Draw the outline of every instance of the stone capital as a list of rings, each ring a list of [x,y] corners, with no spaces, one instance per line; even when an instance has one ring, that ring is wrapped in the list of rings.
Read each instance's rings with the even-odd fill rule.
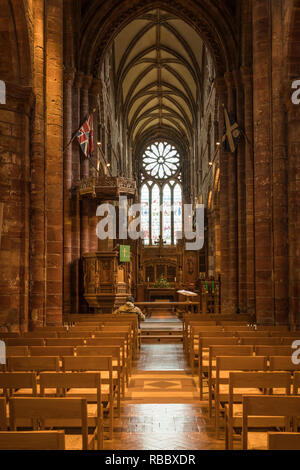
[[[82,89],[85,90],[89,90],[91,87],[93,80],[93,76],[91,75],[83,75],[82,84]]]
[[[253,87],[253,78],[252,69],[248,67],[244,67],[244,66],[240,68],[240,72],[243,84],[245,88]]]
[[[64,71],[64,83],[70,86],[72,86],[74,82],[76,72],[74,68],[65,68]]]
[[[95,78],[93,78],[90,89],[90,93],[94,95],[98,95],[102,90],[102,83],[101,79]]]
[[[75,73],[74,84],[75,88],[76,88],[80,89],[82,86],[84,74],[82,73],[84,72],[78,71]]]

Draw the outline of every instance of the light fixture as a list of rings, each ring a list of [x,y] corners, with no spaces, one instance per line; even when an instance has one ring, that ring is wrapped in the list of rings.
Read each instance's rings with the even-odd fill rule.
[[[107,165],[108,168],[111,166],[109,162]]]
[[[222,143],[218,142],[215,144],[219,147],[221,144]]]
[[[212,166],[213,164],[214,163],[210,161],[209,164],[209,166]]]
[[[101,142],[100,141],[96,143],[98,144],[96,145],[101,146]]]

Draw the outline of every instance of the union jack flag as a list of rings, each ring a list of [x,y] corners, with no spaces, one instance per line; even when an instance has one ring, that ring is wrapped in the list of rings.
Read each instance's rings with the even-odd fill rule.
[[[88,158],[93,154],[94,150],[94,146],[93,139],[94,135],[93,128],[93,116],[91,113],[78,131],[76,135],[80,146],[82,150],[86,157],[87,158]]]

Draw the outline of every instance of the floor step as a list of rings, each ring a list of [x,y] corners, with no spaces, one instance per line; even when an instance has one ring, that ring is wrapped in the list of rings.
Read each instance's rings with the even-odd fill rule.
[[[182,343],[183,341],[182,335],[164,335],[166,336],[160,335],[150,335],[146,336],[142,336],[141,339],[142,343]]]

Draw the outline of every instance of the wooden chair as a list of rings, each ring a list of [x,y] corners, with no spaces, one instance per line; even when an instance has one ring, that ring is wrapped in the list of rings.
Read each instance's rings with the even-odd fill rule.
[[[18,338],[7,338],[9,339],[5,340],[6,346],[44,346],[45,344],[45,340],[42,338],[27,338],[22,337]]]
[[[296,418],[300,417],[300,396],[280,396],[274,395],[252,396],[247,396],[243,396],[243,408],[242,431],[242,446],[243,450],[267,450],[267,432],[249,432],[249,417],[253,416],[276,417],[280,416],[285,417],[285,431],[290,432],[291,430],[291,423],[294,423]],[[273,422],[272,420],[269,427],[273,427]]]
[[[0,450],[65,450],[65,433],[62,429],[58,431],[11,431],[7,432],[1,431],[0,434]]]
[[[291,348],[286,346],[268,346],[260,345],[255,347],[255,354],[259,356],[267,356],[268,358],[271,356],[286,356],[290,354],[291,354]]]
[[[64,346],[74,347],[86,344],[86,340],[83,338],[72,338],[67,337],[63,338],[50,338],[45,340],[46,344],[46,346],[57,346],[55,347]]]
[[[198,358],[199,356],[198,365],[198,370],[200,393],[200,400],[204,399],[203,398],[203,382],[204,378],[208,376],[208,372],[209,362],[208,358],[209,354],[209,347],[213,345],[225,346],[232,345],[238,345],[238,338],[229,337],[208,337],[210,338],[204,337],[199,337]]]
[[[8,371],[35,371],[38,375],[42,371],[54,371],[58,372],[60,367],[59,366],[59,357],[51,357],[43,356],[45,357],[35,356],[32,357],[10,357],[7,359]]]
[[[57,373],[53,372],[44,372],[40,374],[40,396],[43,397],[47,396],[66,397],[78,397],[87,399],[88,417],[88,427],[97,427],[99,434],[99,439],[97,439],[97,450],[103,449],[103,415],[101,389],[101,374],[94,372],[83,372],[71,373],[61,372]],[[90,405],[89,403],[96,403],[96,410],[94,410],[94,405]]]
[[[252,394],[256,389],[258,394],[264,393],[267,391],[272,394],[275,387],[280,387],[284,389],[286,395],[290,395],[291,383],[291,378],[289,373],[283,372],[230,372],[229,377],[229,395],[228,404],[225,405],[225,448],[233,451],[233,432],[234,428],[242,428],[242,396]],[[264,418],[252,418],[252,424],[258,427],[263,427],[265,424]],[[282,425],[282,418],[273,420],[273,426]],[[270,422],[270,418],[268,418],[269,424]]]
[[[46,356],[55,356],[57,357],[70,356],[74,355],[75,348],[72,346],[44,346],[40,347],[36,346],[32,346],[28,349],[30,350],[30,355],[33,356],[41,356],[39,357]]]
[[[75,372],[82,372],[91,371],[101,373],[101,392],[103,405],[105,411],[108,411],[109,425],[109,433],[110,439],[112,439],[113,433],[114,402],[114,398],[117,391],[114,382],[116,382],[116,378],[115,372],[113,376],[112,356],[108,357],[99,356],[95,357],[83,356],[79,357],[63,357],[63,364],[62,368],[64,372],[70,371]]]
[[[215,404],[215,417],[216,437],[219,438],[221,403],[228,402],[229,400],[229,376],[231,371],[265,371],[267,368],[267,357],[249,356],[224,356],[222,357],[216,357],[216,377],[214,390]],[[255,388],[250,392],[258,394],[259,392],[258,388]]]
[[[111,345],[105,346],[81,346],[76,349],[76,356],[94,356],[92,357],[100,356],[112,356],[113,378],[114,378],[113,382],[116,386],[117,396],[117,404],[118,416],[120,413],[120,406],[121,390],[123,395],[125,392],[125,374],[123,365],[123,361],[121,364],[121,351],[120,347]],[[121,382],[122,384],[122,391],[121,388]]]
[[[37,330],[33,331],[27,332],[23,334],[23,338],[56,338],[57,336],[57,332],[55,331],[50,331]]]
[[[287,356],[272,356],[268,359],[270,359],[270,367],[269,365],[270,370],[275,371],[289,371],[292,373],[298,370],[299,372],[300,368],[300,364],[294,364],[292,361],[292,354],[291,354]]]
[[[9,402],[10,426],[11,430],[16,431],[18,427],[23,426],[24,421],[30,421],[30,427],[34,430],[43,430],[48,427],[61,427],[65,428],[75,420],[80,420],[81,434],[81,450],[94,450],[96,440],[100,438],[97,428],[91,436],[88,435],[87,401],[82,398],[44,398],[36,397],[34,398],[11,398]],[[77,447],[78,443],[78,436],[70,435],[65,435],[66,449]]]
[[[127,331],[112,331],[114,332],[108,331],[101,331],[99,332],[95,332],[95,334],[93,338],[87,338],[86,343],[88,345],[92,346],[99,345],[98,341],[99,339],[108,338],[119,338],[124,340],[125,350],[125,354],[128,364],[128,375],[132,374],[131,373],[132,367],[133,352],[132,347],[132,343],[129,332]]]
[[[287,451],[296,450],[300,450],[300,433],[294,432],[267,432],[268,443],[267,448],[272,451],[281,450]]]
[[[5,431],[7,430],[7,426],[6,407],[6,399],[0,397],[0,431]]]
[[[234,345],[230,346],[210,346],[209,349],[208,375],[209,402],[209,416],[212,417],[212,408],[213,388],[215,383],[216,373],[215,369],[216,361],[216,356],[253,356],[253,352],[254,350],[252,346]],[[225,377],[229,378],[229,373],[224,373]]]
[[[0,389],[2,389],[2,396],[8,398],[12,396],[37,396],[37,381],[35,372],[0,372]]]
[[[29,347],[27,346],[7,346],[6,351],[6,355],[7,357],[16,356],[28,356],[29,354]]]

